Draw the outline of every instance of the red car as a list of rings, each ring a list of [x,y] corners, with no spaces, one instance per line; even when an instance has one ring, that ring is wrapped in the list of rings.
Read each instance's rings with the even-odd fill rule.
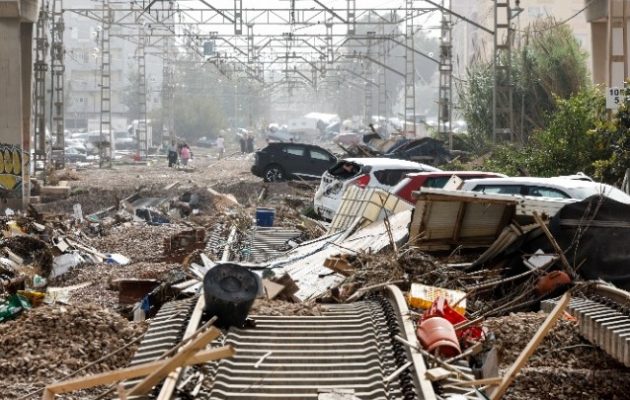
[[[422,187],[439,188],[443,188],[450,178],[454,175],[458,176],[461,180],[506,177],[506,175],[490,172],[468,171],[441,171],[437,172],[421,172],[408,174],[390,191],[399,197],[411,203],[415,203],[411,193],[417,191]]]

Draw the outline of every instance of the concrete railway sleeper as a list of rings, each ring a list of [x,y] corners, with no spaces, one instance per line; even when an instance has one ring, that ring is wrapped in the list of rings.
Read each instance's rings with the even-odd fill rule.
[[[256,322],[256,328],[243,329],[231,328],[212,345],[232,344],[237,351],[234,357],[205,364],[204,371],[211,385],[195,397],[201,399],[317,399],[321,391],[330,390],[350,390],[360,399],[435,399],[431,385],[420,384],[419,377],[423,376],[424,362],[393,338],[398,335],[406,336],[409,329],[401,329],[408,311],[405,304],[391,292],[399,289],[388,288],[383,294],[374,295],[364,301],[348,304],[324,306],[321,316],[251,316]],[[156,359],[181,339],[196,300],[190,299],[167,304],[150,323],[148,331],[131,363],[132,365]],[[410,360],[413,364],[389,382],[385,379]],[[176,393],[171,398],[187,398],[185,393]],[[136,382],[126,382],[127,387]]]
[[[579,333],[586,339],[603,350],[612,357],[627,367],[630,367],[630,294],[618,289],[600,285],[585,293],[585,297],[576,297],[572,298],[567,308],[568,312],[577,319]],[[541,302],[543,310],[548,311],[555,305],[556,299]]]

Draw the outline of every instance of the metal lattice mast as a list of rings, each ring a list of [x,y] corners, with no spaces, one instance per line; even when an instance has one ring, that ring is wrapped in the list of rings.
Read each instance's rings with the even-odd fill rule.
[[[326,27],[326,59],[327,63],[329,66],[333,64],[334,60],[334,56],[333,35],[333,25],[327,22]]]
[[[404,102],[404,130],[405,134],[416,135],[415,115],[415,76],[414,49],[413,0],[406,0],[405,21],[405,71]]]
[[[63,40],[63,36],[65,28],[63,17],[63,4],[62,0],[53,0],[51,10],[52,23],[51,26],[51,47],[52,99],[52,135],[54,142],[52,148],[53,152],[57,157],[57,166],[63,168],[65,155],[64,154],[65,145],[64,130],[64,75],[65,71],[64,58],[65,52]]]
[[[175,86],[174,65],[171,52],[172,41],[172,37],[165,37],[163,44],[163,55],[162,60],[163,64],[162,89],[162,142],[167,132],[169,144],[176,140],[174,124],[174,92]],[[175,27],[173,13],[173,5],[172,1],[169,5],[167,16],[163,23],[168,26],[170,30],[175,31]]]
[[[170,46],[170,38],[165,38],[164,43],[163,71],[162,88],[162,110],[163,138],[165,131],[169,136],[169,143],[172,143],[176,138],[174,130],[174,113],[173,109],[174,105],[174,67],[170,59],[171,55]]]
[[[366,80],[364,84],[365,87],[364,92],[365,97],[364,102],[364,107],[366,125],[372,122],[371,120],[373,115],[373,97],[372,84],[373,86],[372,77],[372,61],[370,60],[372,53],[372,47],[374,32],[368,32],[366,55],[367,56],[363,61],[363,75]]]
[[[35,76],[33,100],[35,121],[34,126],[34,173],[46,171],[48,156],[47,151],[46,128],[46,76],[48,69],[47,57],[49,45],[47,28],[48,8],[48,1],[42,2],[36,27],[35,52],[34,73]],[[43,173],[44,183],[47,183],[47,174]]]
[[[243,32],[243,19],[242,0],[234,0],[234,31],[236,35],[241,35]]]
[[[511,16],[510,0],[495,0],[494,15],[494,48],[493,63],[494,75],[493,98],[493,141],[509,139],[513,141],[513,99],[511,61],[512,31],[510,24]]]
[[[146,73],[146,54],[144,29],[141,25],[138,32],[137,61],[138,59],[138,84],[137,91],[139,106],[139,113],[136,133],[138,146],[137,154],[142,160],[146,159],[148,153],[147,122],[147,108]]]
[[[453,149],[452,114],[452,72],[453,68],[452,61],[452,16],[450,12],[446,12],[445,9],[451,10],[451,0],[442,0],[442,4],[443,8],[442,13],[440,45],[439,84],[438,109],[438,132],[441,137],[447,136],[449,141],[449,149]]]
[[[347,0],[347,21],[348,27],[347,34],[351,36],[356,34],[356,0]]]
[[[111,49],[110,34],[112,15],[112,11],[109,6],[108,0],[103,0],[102,4],[103,20],[100,35],[101,70],[100,93],[100,116],[99,131],[100,135],[99,158],[99,164],[101,168],[111,168],[114,144],[112,135],[111,114]]]
[[[377,110],[379,117],[383,117],[387,118],[388,114],[386,102],[386,69],[383,67],[381,67],[378,72],[377,82],[378,84],[378,103]],[[386,65],[387,55],[386,40],[381,40],[379,44],[378,51],[379,53],[377,57],[382,63],[384,65]],[[381,35],[384,36],[384,25],[381,25]]]

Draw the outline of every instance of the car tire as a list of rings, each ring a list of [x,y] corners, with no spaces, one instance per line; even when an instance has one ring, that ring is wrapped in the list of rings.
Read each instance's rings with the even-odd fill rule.
[[[278,164],[273,164],[266,167],[263,174],[263,178],[265,182],[280,182],[285,180],[286,178],[284,170]]]

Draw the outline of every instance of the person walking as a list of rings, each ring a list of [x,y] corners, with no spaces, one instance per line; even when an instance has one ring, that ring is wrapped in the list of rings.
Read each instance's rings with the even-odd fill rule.
[[[177,162],[178,155],[177,150],[176,142],[172,140],[172,142],[168,149],[167,157],[169,165],[169,167],[173,167]]]
[[[244,154],[245,154],[247,150],[246,145],[246,137],[243,133],[239,134],[239,138],[241,153]]]
[[[246,149],[247,153],[253,153],[254,151],[254,135],[250,133],[250,134],[247,135],[246,144]]]
[[[187,166],[188,162],[191,157],[191,152],[189,146],[185,143],[184,143],[181,149],[180,156],[181,156],[182,164],[183,166]]]
[[[218,151],[218,159],[220,159],[223,157],[225,150],[225,145],[223,136],[220,135],[217,139],[216,142],[217,147]]]

